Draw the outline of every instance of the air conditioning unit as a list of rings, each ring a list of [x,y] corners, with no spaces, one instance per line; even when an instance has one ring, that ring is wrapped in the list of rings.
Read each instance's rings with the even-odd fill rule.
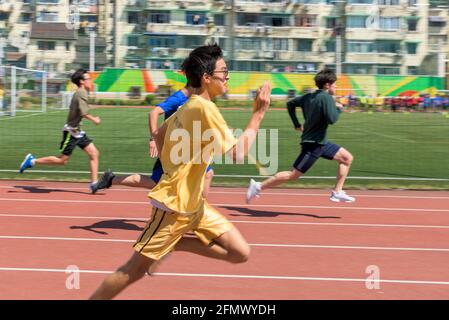
[[[265,26],[265,33],[268,34],[272,34],[273,30],[272,27],[268,26]]]

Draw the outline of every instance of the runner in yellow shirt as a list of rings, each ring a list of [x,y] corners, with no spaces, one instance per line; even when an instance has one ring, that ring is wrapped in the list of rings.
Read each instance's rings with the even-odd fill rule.
[[[173,250],[190,252],[235,263],[245,262],[249,258],[250,248],[246,241],[237,229],[215,209],[209,205],[202,195],[206,170],[214,154],[226,154],[236,161],[242,160],[256,137],[257,131],[269,105],[271,88],[267,81],[258,91],[254,104],[253,114],[244,133],[236,140],[212,99],[225,93],[228,80],[228,70],[220,48],[216,45],[207,45],[194,49],[185,61],[183,66],[188,81],[195,91],[186,104],[168,119],[160,129],[155,139],[157,143],[164,172],[159,183],[149,194],[153,207],[152,217],[143,232],[134,245],[135,251],[130,260],[107,278],[90,298],[93,299],[111,299],[132,283],[143,277],[146,272],[152,273],[161,258]],[[193,231],[197,237],[182,237],[189,231]]]

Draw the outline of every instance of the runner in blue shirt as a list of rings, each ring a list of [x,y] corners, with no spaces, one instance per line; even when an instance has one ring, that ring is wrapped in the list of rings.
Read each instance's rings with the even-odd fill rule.
[[[150,112],[149,117],[150,138],[149,147],[149,153],[152,158],[157,157],[158,153],[155,142],[153,138],[158,133],[158,117],[163,114],[165,119],[167,119],[179,109],[189,98],[193,89],[187,85],[184,88],[176,92],[159,104]],[[121,185],[151,189],[158,183],[163,173],[163,169],[159,157],[154,164],[151,177],[139,174],[125,175],[115,175],[112,171],[108,169],[99,180],[98,186],[98,190],[109,188],[113,185]],[[209,191],[214,172],[210,166],[208,166],[204,184],[203,196],[206,197]]]

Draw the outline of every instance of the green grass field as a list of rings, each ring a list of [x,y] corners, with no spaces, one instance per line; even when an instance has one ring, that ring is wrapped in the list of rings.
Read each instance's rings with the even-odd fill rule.
[[[351,151],[355,158],[347,184],[347,188],[416,188],[449,189],[449,117],[440,113],[357,113],[342,113],[340,120],[328,129],[328,138]],[[86,155],[79,149],[75,151],[69,164],[65,167],[41,166],[27,171],[22,176],[16,171],[24,156],[29,152],[38,157],[50,155],[58,155],[62,127],[66,119],[67,111],[53,111],[45,114],[19,114],[15,117],[0,117],[0,178],[17,179],[87,180],[89,174],[75,172],[78,171],[88,172],[88,163]],[[118,172],[150,172],[154,161],[148,155],[148,135],[147,122],[149,109],[117,108],[93,109],[92,114],[101,116],[102,122],[98,128],[88,121],[84,121],[83,128],[94,141],[100,152],[100,171],[110,168]],[[266,116],[261,128],[278,130],[278,171],[289,169],[299,153],[299,133],[293,130],[287,111],[271,110]],[[288,184],[288,186],[329,188],[333,186],[337,166],[335,162],[322,159],[307,173],[306,178]],[[258,170],[254,164],[242,165],[213,165],[216,175],[259,175]],[[244,128],[250,116],[250,109],[232,110],[224,108],[222,112],[229,125],[234,128]],[[249,178],[217,177],[213,180],[215,185],[227,185],[246,186]],[[390,180],[373,178],[412,179],[410,180]],[[52,172],[50,171],[76,171],[69,173]],[[42,170],[51,172],[36,172]],[[427,179],[442,179],[437,181]]]

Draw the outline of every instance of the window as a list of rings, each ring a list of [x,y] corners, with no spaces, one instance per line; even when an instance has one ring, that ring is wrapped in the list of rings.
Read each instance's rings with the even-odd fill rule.
[[[349,64],[344,66],[344,73],[355,74],[371,74],[372,72],[372,65],[356,64]]]
[[[37,20],[37,22],[58,22],[58,13],[50,12],[48,12],[40,11]]]
[[[297,51],[305,52],[309,52],[313,51],[312,48],[313,44],[313,40],[311,39],[301,39],[297,40]]]
[[[367,16],[349,16],[347,20],[347,24],[348,28],[366,28],[366,24]]]
[[[410,31],[417,31],[417,27],[418,21],[417,19],[408,19],[407,22],[407,30]]]
[[[128,20],[127,18],[128,24],[135,24],[139,23],[138,12],[128,12]]]
[[[276,27],[288,26],[290,25],[289,16],[281,15],[268,15],[270,16],[265,16],[263,17],[263,21],[266,25]]]
[[[335,52],[336,50],[336,42],[333,40],[328,40],[330,41],[326,41],[326,51],[331,52]]]
[[[408,6],[415,6],[417,4],[418,0],[408,0]]]
[[[87,21],[93,23],[99,22],[98,21],[98,17],[96,16],[87,16]]]
[[[407,74],[410,75],[418,75],[418,67],[416,66],[408,66],[407,69]]]
[[[137,36],[128,36],[127,39],[127,45],[129,46],[138,47],[139,45],[139,37]]]
[[[178,46],[184,48],[195,48],[204,45],[204,37],[200,36],[183,36],[179,38],[179,42]]]
[[[272,39],[273,43],[273,50],[281,50],[285,51],[289,50],[288,39],[281,38],[283,39]]]
[[[4,21],[9,19],[9,12],[6,12],[0,11],[0,21]]]
[[[55,50],[55,42],[53,41],[39,41],[37,42],[38,46],[38,49],[41,50]]]
[[[297,0],[294,2],[298,3],[307,4],[319,4],[320,2],[320,0]]]
[[[65,45],[65,49],[66,51],[70,51],[70,42],[67,42],[66,40]]]
[[[173,62],[168,60],[151,60],[147,61],[147,67],[153,69],[171,69],[173,66]]]
[[[326,28],[331,29],[335,28],[337,23],[337,18],[333,17],[326,17]]]
[[[380,29],[387,30],[399,30],[400,28],[400,18],[398,17],[380,17],[380,19],[379,23]]]
[[[379,0],[379,5],[399,5],[399,0]]]
[[[204,13],[192,12],[186,12],[186,24],[193,25],[204,25],[205,23],[205,15]]]
[[[295,26],[300,27],[314,27],[318,26],[317,16],[315,15],[299,15],[295,16]]]
[[[351,41],[347,41],[347,50],[348,52],[361,53],[369,53],[374,52],[374,43],[370,41],[358,40],[349,40]]]
[[[416,54],[417,52],[417,48],[418,44],[416,43],[407,43],[406,45],[407,49],[407,53],[410,54]]]
[[[263,71],[262,69],[261,62],[257,61],[236,61],[236,70],[239,71]]]
[[[225,24],[225,16],[222,14],[218,14],[214,15],[214,24],[217,26],[224,26]]]
[[[400,74],[400,68],[396,66],[377,66],[377,73],[379,74],[392,75],[396,75]]]
[[[174,37],[160,36],[153,36],[148,40],[148,44],[152,47],[174,47],[175,45],[175,39]]]
[[[19,21],[19,23],[27,23],[31,21],[31,13],[21,13]]]
[[[373,2],[373,0],[349,0],[348,3],[351,4],[372,4]]]
[[[440,17],[429,17],[429,27],[439,27],[441,28],[446,26],[446,22],[447,21],[436,19]]]
[[[149,22],[152,23],[170,23],[170,12],[168,11],[150,11],[150,15]]]
[[[249,24],[258,23],[260,22],[260,16],[259,14],[247,13],[237,13],[237,24],[240,26],[245,26]]]
[[[37,4],[58,4],[60,0],[37,0]]]
[[[237,49],[246,50],[261,50],[261,40],[256,38],[237,38],[235,44]]]
[[[386,53],[396,53],[400,52],[400,43],[399,41],[387,40],[380,40],[376,42],[377,52]]]

